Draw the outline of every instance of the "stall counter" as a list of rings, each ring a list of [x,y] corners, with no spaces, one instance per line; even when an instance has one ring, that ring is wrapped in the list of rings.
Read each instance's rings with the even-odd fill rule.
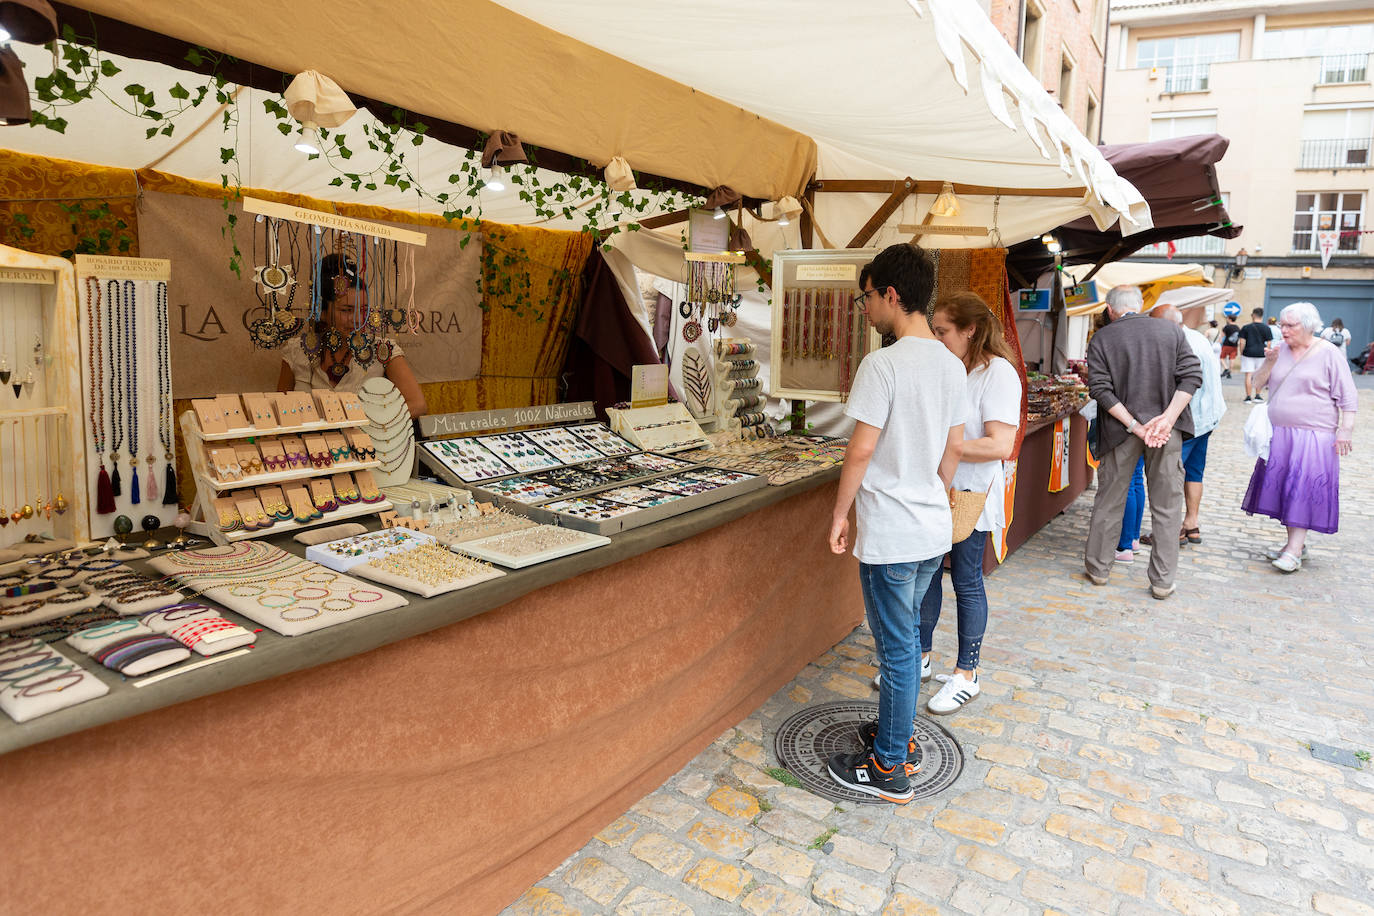
[[[136,895],[150,912],[193,912],[212,898],[219,913],[260,913],[300,907],[339,913],[394,911],[496,913],[779,689],[863,619],[855,559],[830,555],[826,538],[838,471],[833,470],[787,486],[771,487],[617,537],[611,545],[302,638],[264,637],[251,656],[136,690],[123,685],[107,697],[22,725],[0,725],[0,810],[5,810],[10,868],[5,897],[23,911],[49,905],[91,910]]]

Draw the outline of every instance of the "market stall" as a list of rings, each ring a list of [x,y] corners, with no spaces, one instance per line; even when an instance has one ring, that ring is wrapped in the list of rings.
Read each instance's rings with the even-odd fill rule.
[[[802,198],[809,233],[855,238],[851,248],[948,229],[952,215],[919,221],[945,183],[986,231],[945,258],[945,283],[980,284],[1005,308],[1001,244],[1076,215],[1146,227],[1149,212],[1027,75],[982,17],[952,3],[890,3],[846,26],[842,42],[863,49],[875,33],[904,46],[893,85],[915,79],[942,89],[873,149],[790,110],[795,84],[689,79],[679,56],[640,60],[671,13],[674,40],[721,47],[719,31],[662,4],[640,4],[633,28],[585,36],[561,5],[468,3],[455,27],[413,32],[435,9],[412,0],[359,28],[333,7],[268,5],[118,4],[93,1],[57,8],[74,33],[49,52],[18,47],[36,89],[33,120],[53,126],[0,156],[0,227],[60,292],[24,299],[24,325],[0,323],[28,362],[12,385],[19,424],[43,433],[0,438],[7,468],[70,454],[64,473],[8,482],[0,615],[0,798],[11,834],[11,900],[93,908],[157,885],[156,910],[264,911],[305,899],[327,910],[498,910],[779,687],[862,619],[852,560],[828,553],[825,527],[843,442],[813,437],[776,438],[759,400],[761,344],[725,333],[753,276],[720,251],[699,252],[710,282],[687,298],[706,347],[718,435],[709,449],[680,403],[610,412],[568,394],[604,368],[620,398],[649,338],[625,309],[626,267],[650,265],[630,243],[602,262],[603,230],[718,199],[732,229],[778,228],[772,205]],[[988,157],[910,146],[918,125],[965,118]],[[834,325],[854,359],[874,344],[860,327]],[[111,95],[131,98],[133,126],[102,106]],[[69,849],[83,848],[81,883],[71,883]],[[506,92],[473,91],[494,78]]]

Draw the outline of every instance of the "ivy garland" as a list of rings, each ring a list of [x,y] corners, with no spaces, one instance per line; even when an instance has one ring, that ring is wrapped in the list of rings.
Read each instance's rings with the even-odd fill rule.
[[[194,68],[209,70],[203,83],[174,84],[162,99],[142,84],[130,83],[113,88],[122,69],[101,53],[95,39],[79,38],[70,25],[64,25],[61,38],[49,45],[55,63],[52,73],[34,78],[31,123],[64,134],[69,122],[61,114],[66,107],[100,96],[131,117],[149,121],[144,139],[173,136],[182,117],[212,99],[221,107],[221,128],[233,143],[220,149],[225,224],[220,231],[233,245],[229,268],[241,278],[243,256],[235,236],[238,219],[230,205],[241,198],[238,90],[220,71],[236,59],[204,48],[190,48],[184,60]],[[416,176],[406,153],[422,145],[429,127],[414,114],[399,107],[392,109],[390,120],[362,124],[363,146],[381,156],[374,168],[353,171],[354,149],[346,132],[320,129],[321,153],[308,158],[324,160],[336,173],[331,186],[374,191],[386,185],[436,205],[447,222],[460,221],[471,229],[459,242],[462,247],[483,230],[481,192],[486,186],[478,149],[466,149],[442,189],[427,188]],[[506,167],[507,178],[541,221],[562,218],[580,226],[580,231],[599,235],[606,249],[609,235],[641,228],[637,221],[627,223],[625,218],[701,205],[703,199],[653,182],[636,192],[614,192],[605,182],[582,175],[539,174],[537,147],[525,146],[530,162]],[[484,246],[478,287],[521,315],[537,301],[527,252],[491,237]],[[263,99],[264,110],[276,119],[278,132],[289,138],[298,127],[280,97]],[[538,298],[555,297],[572,278],[569,270],[543,266],[549,277]],[[108,250],[109,238],[82,239],[95,250]],[[127,250],[129,242],[121,236],[119,250]]]

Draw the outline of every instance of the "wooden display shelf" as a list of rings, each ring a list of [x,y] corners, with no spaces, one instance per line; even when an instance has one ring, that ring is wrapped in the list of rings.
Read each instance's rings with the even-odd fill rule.
[[[367,461],[336,464],[320,468],[308,467],[255,475],[237,480],[221,481],[213,477],[210,481],[215,489],[220,492],[268,485],[323,476],[325,472],[332,474],[363,470],[379,467],[381,462],[375,459]]]
[[[376,503],[358,503],[329,512],[319,519],[303,523],[292,520],[277,521],[270,527],[249,531],[223,532],[215,522],[217,515],[211,501],[222,492],[292,481],[302,481],[379,467],[379,460],[332,465],[320,468],[308,467],[257,475],[237,481],[221,481],[212,474],[206,453],[208,442],[300,432],[322,432],[362,426],[368,421],[347,420],[334,423],[325,422],[271,431],[245,432],[241,430],[228,434],[203,435],[194,412],[187,410],[180,417],[188,460],[198,488],[191,529],[222,546],[249,538],[261,537],[378,513],[394,508],[386,498]]]
[[[200,431],[198,422],[195,424],[199,438],[207,442],[212,442],[282,435],[287,435],[355,428],[367,425],[370,421],[366,419],[334,422],[321,421],[289,427],[281,427],[261,430],[254,427],[247,427],[222,433],[205,433]]]
[[[377,503],[356,503],[324,514],[322,518],[305,523],[298,522],[294,520],[277,520],[270,527],[251,531],[222,532],[217,527],[207,524],[204,529],[206,535],[214,539],[223,538],[225,542],[231,543],[246,539],[292,532],[304,528],[333,523],[393,509],[393,504],[386,499]]]

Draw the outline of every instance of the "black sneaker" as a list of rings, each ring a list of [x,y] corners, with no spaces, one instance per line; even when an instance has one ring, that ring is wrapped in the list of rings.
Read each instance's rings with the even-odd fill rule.
[[[905,767],[906,774],[909,778],[919,773],[923,765],[923,759],[920,751],[913,737],[908,739],[907,756]],[[860,730],[863,743],[863,751],[867,754],[872,753],[877,731],[877,722],[873,721],[865,724]]]
[[[886,769],[882,767],[871,752],[862,752],[857,754],[840,754],[832,756],[828,762],[829,773],[836,782],[848,788],[898,804],[905,804],[914,797],[914,790],[901,765]]]

